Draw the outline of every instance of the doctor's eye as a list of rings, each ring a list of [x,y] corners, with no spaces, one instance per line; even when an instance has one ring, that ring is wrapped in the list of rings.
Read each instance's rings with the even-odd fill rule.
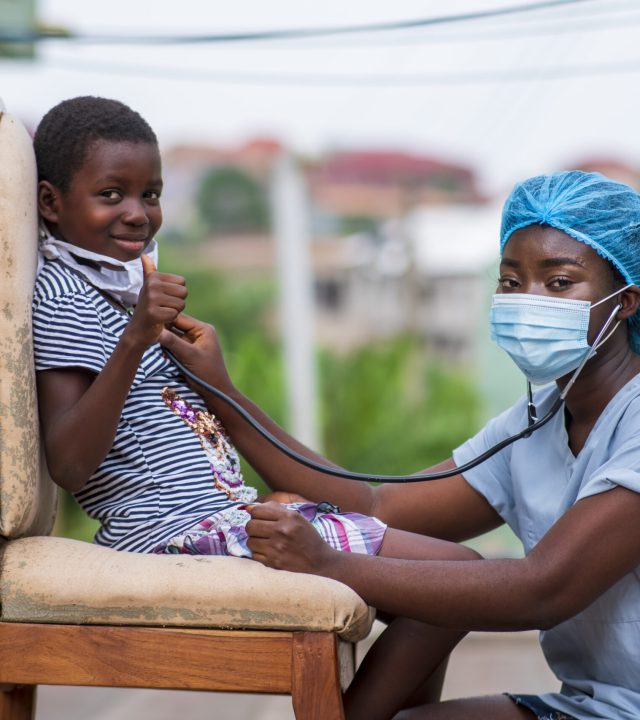
[[[549,282],[549,286],[555,289],[564,289],[571,286],[573,282],[570,278],[563,276],[559,276],[561,277],[556,277],[552,278]]]
[[[504,276],[500,276],[498,279],[498,285],[501,289],[505,290],[512,289],[517,289],[519,286],[519,282],[515,278]]]

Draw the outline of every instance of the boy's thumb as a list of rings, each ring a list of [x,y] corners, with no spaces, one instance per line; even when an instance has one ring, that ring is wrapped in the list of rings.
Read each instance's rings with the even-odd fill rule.
[[[156,268],[154,262],[149,256],[150,255],[143,254],[140,259],[141,259],[143,271],[143,275],[145,279],[149,275],[154,272],[156,272]]]

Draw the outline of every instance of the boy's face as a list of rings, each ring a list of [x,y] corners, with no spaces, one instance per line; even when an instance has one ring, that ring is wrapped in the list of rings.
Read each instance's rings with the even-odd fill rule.
[[[40,182],[39,195],[40,212],[48,222],[55,237],[85,249],[123,261],[139,258],[161,225],[162,215],[159,200],[162,188],[161,162],[158,148],[152,144],[98,140],[89,146],[82,166],[73,176],[68,190],[64,192],[46,182]]]

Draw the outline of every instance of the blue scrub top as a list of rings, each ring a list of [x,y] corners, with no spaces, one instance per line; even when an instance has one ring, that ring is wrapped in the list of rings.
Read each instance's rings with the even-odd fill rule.
[[[466,481],[487,499],[523,543],[525,553],[529,552],[563,514],[578,500],[621,486],[640,493],[640,376],[626,384],[609,403],[593,428],[583,448],[576,457],[570,449],[562,410],[548,423],[528,438],[516,442],[476,468],[464,473]],[[640,564],[578,615],[540,634],[541,645],[549,666],[562,683],[561,692],[541,696],[548,704],[579,719],[639,720],[640,716]],[[515,405],[487,424],[477,435],[455,450],[452,457],[460,466],[527,425],[526,401],[524,397]],[[534,400],[541,418],[558,394],[555,384],[537,391]]]

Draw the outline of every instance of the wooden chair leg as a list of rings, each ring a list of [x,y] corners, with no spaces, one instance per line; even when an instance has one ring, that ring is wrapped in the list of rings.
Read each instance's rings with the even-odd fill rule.
[[[337,640],[333,633],[311,632],[299,632],[294,635],[292,678],[292,701],[296,720],[344,720],[344,714],[339,674]]]
[[[34,720],[35,712],[36,686],[14,686],[8,689],[0,688],[0,720]]]

